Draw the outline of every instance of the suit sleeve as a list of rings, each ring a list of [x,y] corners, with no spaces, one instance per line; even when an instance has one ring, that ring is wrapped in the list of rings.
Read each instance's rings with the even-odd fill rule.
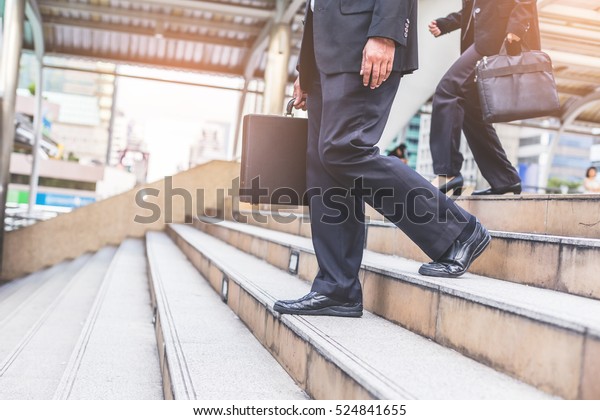
[[[371,23],[368,34],[368,38],[375,37],[382,37],[392,39],[398,44],[406,46],[408,41],[405,35],[406,26],[417,22],[410,22],[409,18],[413,7],[416,7],[417,0],[375,0],[375,6]]]
[[[507,34],[512,33],[516,35],[520,38],[524,38],[526,33],[532,25],[532,21],[535,15],[536,0],[516,0],[516,3],[510,16],[507,27]]]
[[[463,11],[462,10],[458,12],[452,13],[445,17],[436,19],[437,25],[440,30],[442,35],[447,34],[453,31],[461,28],[462,19],[462,15]]]

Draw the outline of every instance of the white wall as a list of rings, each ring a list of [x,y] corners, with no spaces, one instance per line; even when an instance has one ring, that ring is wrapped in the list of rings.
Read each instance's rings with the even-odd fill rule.
[[[428,26],[430,21],[461,9],[461,0],[418,0],[419,18],[417,23],[419,27],[419,69],[414,74],[405,76],[402,81],[391,112],[389,120],[379,145],[382,150],[393,140],[419,109],[433,94],[438,82],[450,66],[460,56],[460,31],[456,31],[450,34],[435,38],[429,33]]]

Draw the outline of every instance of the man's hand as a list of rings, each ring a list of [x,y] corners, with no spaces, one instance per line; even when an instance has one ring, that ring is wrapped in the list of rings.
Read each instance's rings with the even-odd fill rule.
[[[507,41],[512,44],[512,42],[520,42],[521,38],[516,35],[512,33],[508,33],[507,37],[506,38]]]
[[[395,52],[395,41],[391,39],[379,37],[374,37],[369,39],[363,51],[363,57],[360,74],[363,78],[363,83],[365,87],[370,85],[371,90],[377,88],[388,79],[392,71],[393,67]]]
[[[438,37],[441,35],[441,31],[437,24],[437,21],[433,20],[428,26],[430,32],[434,37]]]
[[[300,85],[300,78],[298,77],[295,82],[294,85],[294,93],[293,95],[295,100],[294,103],[294,107],[297,109],[301,109],[305,111],[307,110],[306,105],[307,93],[303,91]]]

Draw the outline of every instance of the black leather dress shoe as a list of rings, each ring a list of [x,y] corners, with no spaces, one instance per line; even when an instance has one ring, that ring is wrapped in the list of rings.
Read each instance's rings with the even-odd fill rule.
[[[317,292],[312,291],[308,294],[296,300],[284,300],[276,301],[274,305],[274,310],[282,314],[311,315],[325,315],[345,317],[361,317],[363,312],[363,307],[362,303],[345,303],[330,298]]]
[[[459,174],[451,180],[439,187],[440,191],[444,194],[450,191],[453,191],[453,196],[460,196],[462,193],[464,184],[464,180],[462,174]]]
[[[441,258],[435,261],[422,265],[419,270],[420,274],[428,276],[453,278],[464,274],[475,259],[483,252],[490,242],[491,237],[486,229],[477,220],[475,229],[469,238],[463,242],[457,239]]]
[[[517,195],[521,194],[522,190],[521,182],[514,184],[509,186],[496,188],[490,188],[481,190],[477,190],[472,193],[472,195],[501,195],[513,192],[516,196]]]

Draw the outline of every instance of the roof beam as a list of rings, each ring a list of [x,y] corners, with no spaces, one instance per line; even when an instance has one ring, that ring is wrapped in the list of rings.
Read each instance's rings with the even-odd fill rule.
[[[240,87],[234,87],[188,81],[184,81],[172,79],[139,75],[118,71],[106,71],[98,69],[93,69],[69,66],[63,66],[51,64],[45,64],[45,68],[50,69],[79,72],[125,78],[135,79],[156,82],[166,83],[187,86],[202,87],[230,91],[239,92],[243,89]],[[252,89],[251,93],[262,93]]]
[[[544,20],[549,19],[556,20],[564,23],[588,26],[592,28],[598,25],[600,21],[600,12],[592,10],[566,5],[565,4],[561,5],[558,4],[547,7],[542,11],[540,13],[540,19]]]
[[[76,11],[110,17],[111,16],[116,16],[133,19],[153,21],[158,28],[163,23],[171,23],[217,30],[226,30],[230,31],[241,32],[252,35],[258,35],[261,29],[260,26],[253,26],[228,22],[216,22],[211,20],[176,16],[138,10],[134,10],[114,7],[106,7],[80,3],[67,3],[59,1],[54,1],[40,0],[40,6],[42,10],[46,9],[70,11]],[[44,16],[50,20],[54,17],[47,14]]]
[[[557,2],[559,0],[538,0],[537,5],[538,9],[540,10],[547,6]]]
[[[115,32],[152,37],[157,37],[156,31],[152,28],[137,27],[129,25],[117,24],[102,22],[94,22],[85,20],[61,18],[46,18],[43,25],[52,26],[64,26]],[[219,37],[212,37],[204,35],[194,34],[189,34],[177,32],[164,31],[159,36],[165,39],[203,43],[214,45],[230,46],[240,48],[248,48],[250,45],[250,41]]]
[[[600,32],[598,32],[597,28],[591,29],[587,29],[570,26],[566,26],[563,24],[550,23],[542,21],[540,23],[540,30],[543,35],[552,34],[571,41],[574,42],[585,41],[596,44],[596,46],[600,45]]]
[[[167,70],[186,71],[191,71],[197,73],[226,76],[242,77],[243,70],[240,66],[232,67],[190,61],[170,59],[165,58],[164,60],[150,57],[136,57],[126,56],[101,52],[94,52],[84,48],[74,48],[62,47],[64,48],[48,50],[45,56],[54,56],[89,60],[94,62],[103,61],[121,65],[138,65],[144,67],[149,67]]]
[[[179,8],[197,10],[224,15],[251,17],[261,19],[269,19],[273,16],[275,12],[274,8],[268,9],[239,5],[227,4],[220,2],[214,2],[199,0],[128,0],[132,3],[143,4],[151,4],[171,8]]]
[[[34,44],[34,49],[37,57],[40,62],[42,62],[45,51],[44,38],[43,33],[42,18],[37,4],[35,0],[28,0],[26,4],[25,10],[25,14],[27,18],[31,24],[33,34]]]
[[[580,114],[590,107],[594,103],[600,101],[600,90],[597,90],[575,101],[568,107],[564,110],[561,117],[561,121],[564,126],[568,126],[574,122]]]
[[[572,85],[560,85],[560,79],[556,76],[558,86],[557,87],[559,93],[561,94],[578,97],[584,96],[594,91],[591,87],[585,86],[576,87]]]
[[[559,70],[555,70],[554,76],[557,81],[573,82],[575,83],[591,85],[595,86],[600,85],[600,77],[594,77],[592,76],[575,74],[567,68],[563,69],[561,65],[556,65],[555,63],[555,67]]]
[[[600,57],[592,57],[580,54],[569,52],[563,51],[559,51],[545,48],[544,50],[549,54],[555,64],[560,63],[568,67],[574,66],[596,70],[600,69]]]
[[[600,44],[586,41],[587,40],[573,38],[569,39],[559,36],[555,36],[544,34],[542,38],[542,45],[544,50],[548,50],[568,52],[573,51],[573,44],[578,45],[576,50],[579,55],[593,57],[600,57]]]

